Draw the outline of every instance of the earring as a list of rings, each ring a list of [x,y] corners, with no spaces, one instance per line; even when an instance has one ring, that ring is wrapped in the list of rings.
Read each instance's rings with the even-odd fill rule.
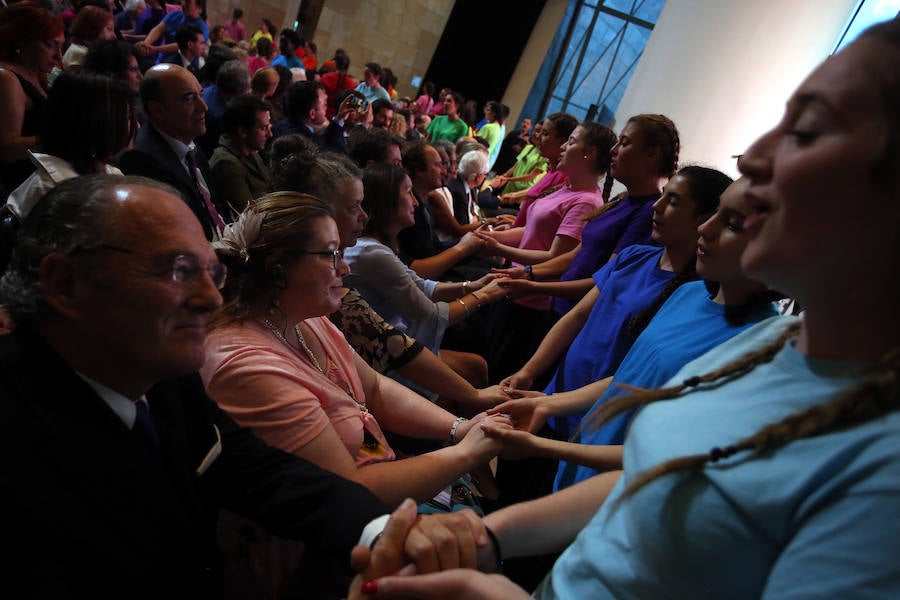
[[[583,157],[584,159],[588,159],[588,155],[586,154],[584,154]]]

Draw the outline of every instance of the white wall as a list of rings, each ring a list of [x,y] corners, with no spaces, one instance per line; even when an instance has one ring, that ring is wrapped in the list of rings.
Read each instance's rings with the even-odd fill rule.
[[[620,129],[629,116],[640,113],[664,113],[678,125],[682,143],[681,164],[699,162],[736,175],[733,155],[742,153],[758,136],[779,121],[787,98],[807,74],[831,52],[857,0],[668,0],[616,113],[616,131]]]

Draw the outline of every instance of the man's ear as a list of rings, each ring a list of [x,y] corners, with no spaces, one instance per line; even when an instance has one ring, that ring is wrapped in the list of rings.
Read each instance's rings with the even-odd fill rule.
[[[242,126],[238,126],[236,130],[236,136],[242,141],[247,139],[249,133],[248,128]]]
[[[77,277],[76,269],[70,258],[60,253],[54,253],[44,257],[40,263],[38,276],[43,302],[55,313],[71,318],[76,314],[78,301],[76,297]]]

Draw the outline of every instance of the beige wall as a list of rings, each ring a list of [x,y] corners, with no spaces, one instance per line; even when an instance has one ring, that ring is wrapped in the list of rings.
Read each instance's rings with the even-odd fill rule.
[[[225,24],[231,17],[234,8],[240,7],[244,12],[243,23],[247,31],[248,39],[259,28],[259,24],[262,18],[268,18],[275,26],[280,28],[292,26],[298,11],[300,0],[243,0],[207,0],[207,17],[210,28],[216,25]],[[277,36],[273,36],[275,40],[277,44]]]
[[[807,74],[831,52],[857,0],[756,0],[749,2],[710,0],[668,0],[616,114],[616,122],[622,125],[630,115],[647,112],[665,113],[679,126],[682,144],[682,163],[700,162],[736,175],[735,161],[729,157],[743,152],[756,138],[779,120],[788,97]]]
[[[351,59],[351,75],[361,76],[365,62],[375,62],[391,68],[398,78],[397,90],[400,96],[412,96],[417,90],[409,83],[414,75],[424,77],[454,4],[452,0],[325,0],[314,39],[318,47],[320,59],[329,58],[338,47],[345,49]]]

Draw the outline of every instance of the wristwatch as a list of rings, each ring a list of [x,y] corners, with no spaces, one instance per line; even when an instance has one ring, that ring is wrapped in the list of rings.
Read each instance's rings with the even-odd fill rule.
[[[528,278],[533,281],[535,280],[535,277],[533,273],[533,266],[531,265],[527,265],[524,267],[524,271]]]

